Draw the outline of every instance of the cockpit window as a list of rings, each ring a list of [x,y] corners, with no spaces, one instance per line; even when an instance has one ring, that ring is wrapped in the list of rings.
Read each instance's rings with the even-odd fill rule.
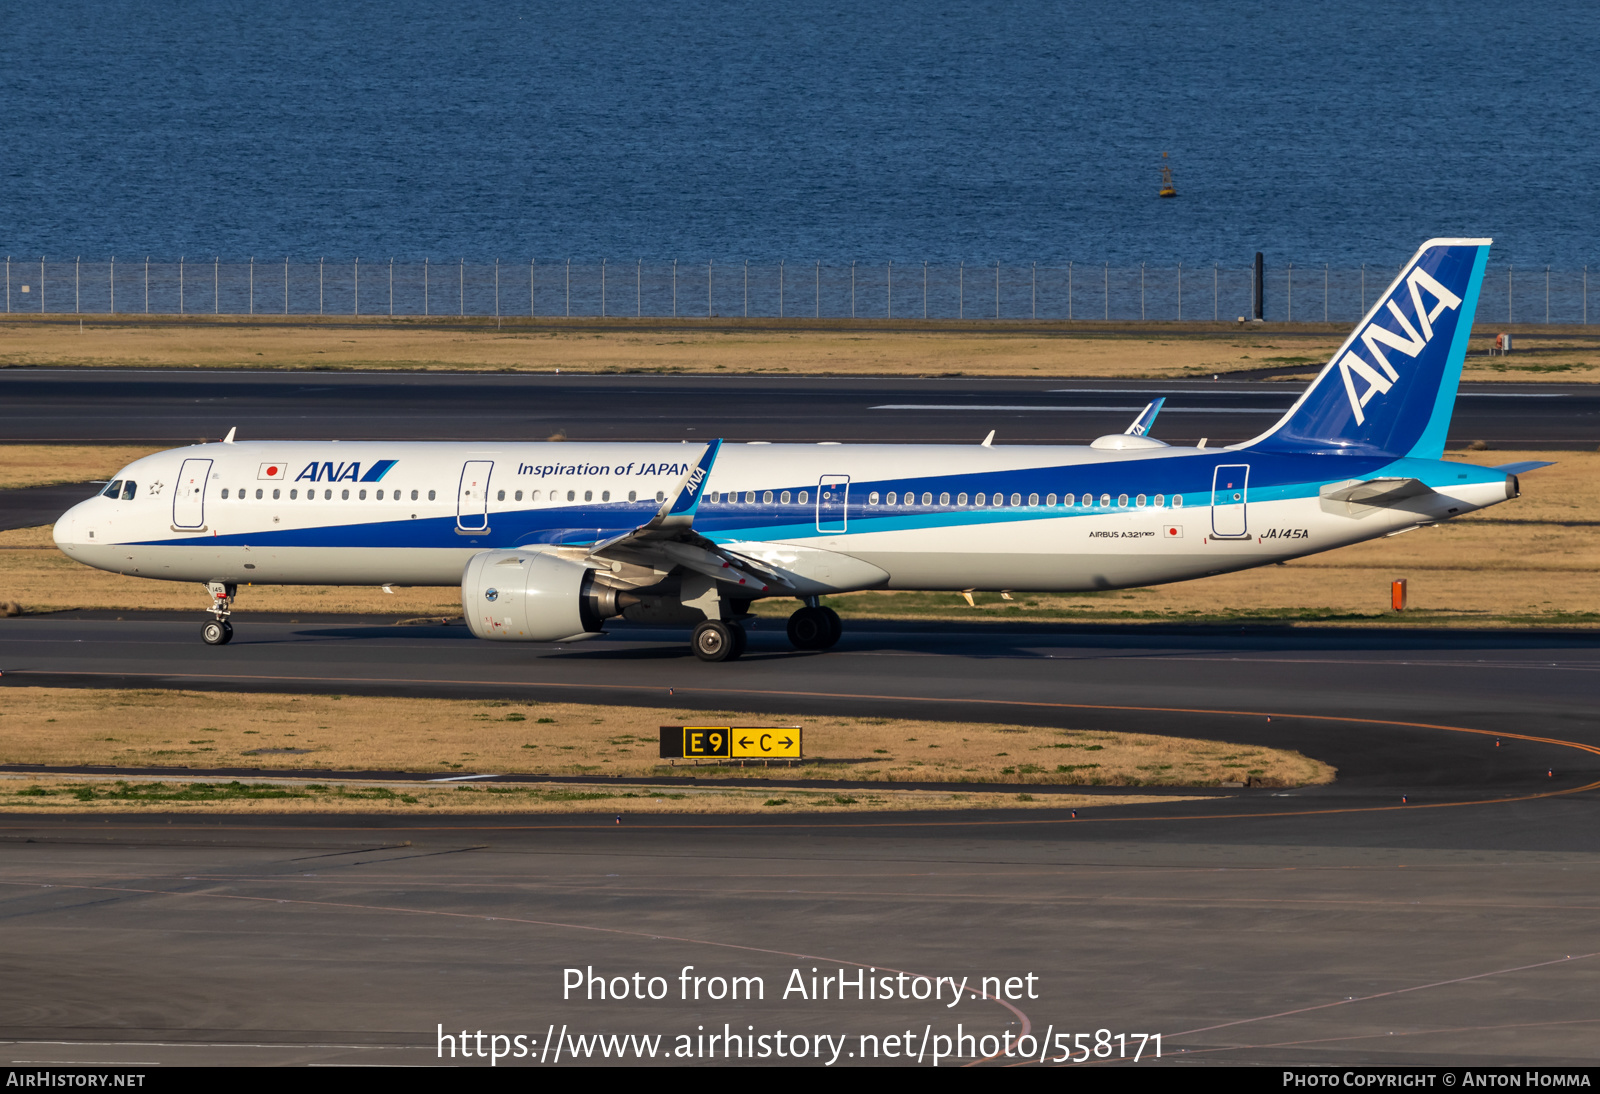
[[[102,492],[102,496],[115,499],[119,497],[122,485],[122,480],[115,480],[108,485]]]
[[[121,500],[127,501],[132,500],[135,496],[137,488],[137,484],[132,480],[126,480],[123,485]]]

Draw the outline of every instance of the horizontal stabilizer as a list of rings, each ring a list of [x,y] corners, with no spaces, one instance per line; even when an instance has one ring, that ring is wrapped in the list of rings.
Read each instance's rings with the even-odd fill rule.
[[[1416,478],[1395,477],[1363,480],[1349,480],[1324,486],[1319,492],[1322,499],[1379,507],[1393,504],[1399,501],[1432,493],[1432,489]]]
[[[1554,461],[1523,461],[1496,466],[1491,469],[1510,475],[1519,475],[1534,470],[1554,465]]]

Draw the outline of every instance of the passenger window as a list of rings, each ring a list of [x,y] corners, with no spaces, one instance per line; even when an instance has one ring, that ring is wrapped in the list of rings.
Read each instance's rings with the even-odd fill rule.
[[[413,489],[410,493],[410,499],[414,501],[418,500],[419,495],[417,490]]]
[[[1011,506],[1016,507],[1021,505],[1021,495],[1018,493],[1012,493],[1010,501]]]
[[[1038,493],[1030,493],[1028,501],[1028,505],[1031,507],[1038,507],[1040,499]]]
[[[504,502],[506,499],[506,492],[502,489],[497,492],[497,501]]]
[[[924,492],[922,496],[922,504],[926,506],[932,504],[932,494],[929,492]]]
[[[888,492],[886,496],[886,503],[891,506],[895,505],[897,502],[898,496],[897,492]]]
[[[137,485],[133,480],[128,480],[124,482],[121,500],[130,501],[134,499],[137,489]]]
[[[800,491],[798,495],[798,502],[803,505],[808,503],[809,495],[808,491]]]
[[[1102,508],[1111,506],[1111,496],[1108,494],[1102,494],[1099,503]]]
[[[1146,506],[1147,502],[1146,495],[1141,494],[1136,497],[1136,506],[1142,508]]]
[[[341,490],[341,500],[349,500],[350,494],[349,490],[347,488]]]
[[[1164,507],[1165,503],[1165,496],[1157,494],[1154,498],[1154,506],[1158,508]]]
[[[430,489],[427,494],[427,500],[432,501],[436,500],[436,491]],[[415,497],[415,491],[413,495]]]
[[[382,489],[378,489],[375,493],[375,500],[384,500],[384,492]]]
[[[637,500],[636,491],[629,491],[628,496],[628,501],[632,502]],[[535,492],[535,496],[538,494]]]
[[[593,500],[593,490],[584,490],[584,501],[589,502]]]
[[[978,507],[986,506],[986,494],[982,493],[977,493],[974,498],[974,504]]]
[[[255,496],[257,500],[262,499],[264,493],[261,488],[257,488],[255,492]]]
[[[939,504],[942,506],[949,506],[950,502],[950,494],[947,492],[941,492]]]
[[[363,489],[359,491],[358,496],[358,500],[366,500],[367,495],[367,491]]]
[[[1055,507],[1057,503],[1057,497],[1054,493],[1047,495],[1046,504],[1049,507]]]
[[[280,493],[280,489],[274,488],[272,492],[272,496],[273,500],[279,500],[281,495]]]
[[[791,500],[791,492],[787,491],[783,491],[780,496],[780,503],[784,505],[790,504]],[[872,504],[876,504],[877,495],[875,493],[871,495]]]
[[[602,502],[609,502],[611,495],[609,490],[602,492],[601,498]]]
[[[745,504],[754,504],[756,495],[754,491],[747,491],[744,497]]]
[[[108,485],[102,492],[102,496],[114,499],[117,499],[120,495],[122,480],[115,480]]]
[[[223,488],[220,495],[223,500],[229,498],[229,492],[228,488]]]
[[[772,504],[774,495],[772,491],[764,491],[762,499],[764,504]]]
[[[655,496],[655,500],[659,503],[665,501],[665,493],[661,491],[657,491]]]
[[[1125,494],[1119,494],[1117,502],[1118,507],[1127,507],[1129,503],[1129,496]]]
[[[1184,504],[1183,496],[1179,495],[1175,495],[1173,498],[1173,507],[1182,507]]]
[[[960,493],[957,497],[957,505],[964,508],[968,503],[968,495],[965,493]]]
[[[290,494],[290,500],[297,500],[298,493],[297,489],[291,489]]]

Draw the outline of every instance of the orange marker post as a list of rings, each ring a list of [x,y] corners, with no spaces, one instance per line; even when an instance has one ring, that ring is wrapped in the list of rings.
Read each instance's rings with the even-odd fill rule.
[[[1407,584],[1406,579],[1393,580],[1391,587],[1391,598],[1392,610],[1399,612],[1405,610],[1407,599]]]

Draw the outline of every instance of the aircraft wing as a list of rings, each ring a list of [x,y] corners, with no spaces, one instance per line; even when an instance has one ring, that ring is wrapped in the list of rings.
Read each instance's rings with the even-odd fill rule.
[[[662,568],[680,567],[717,580],[763,592],[793,588],[790,582],[775,570],[760,561],[731,551],[694,531],[693,525],[707,480],[723,442],[719,439],[711,441],[695,466],[691,468],[648,523],[594,545],[589,552],[592,557],[608,557],[666,563]]]
[[[1142,436],[1148,435],[1165,401],[1165,397],[1160,397],[1147,404],[1134,421],[1125,431],[1125,435]]]

